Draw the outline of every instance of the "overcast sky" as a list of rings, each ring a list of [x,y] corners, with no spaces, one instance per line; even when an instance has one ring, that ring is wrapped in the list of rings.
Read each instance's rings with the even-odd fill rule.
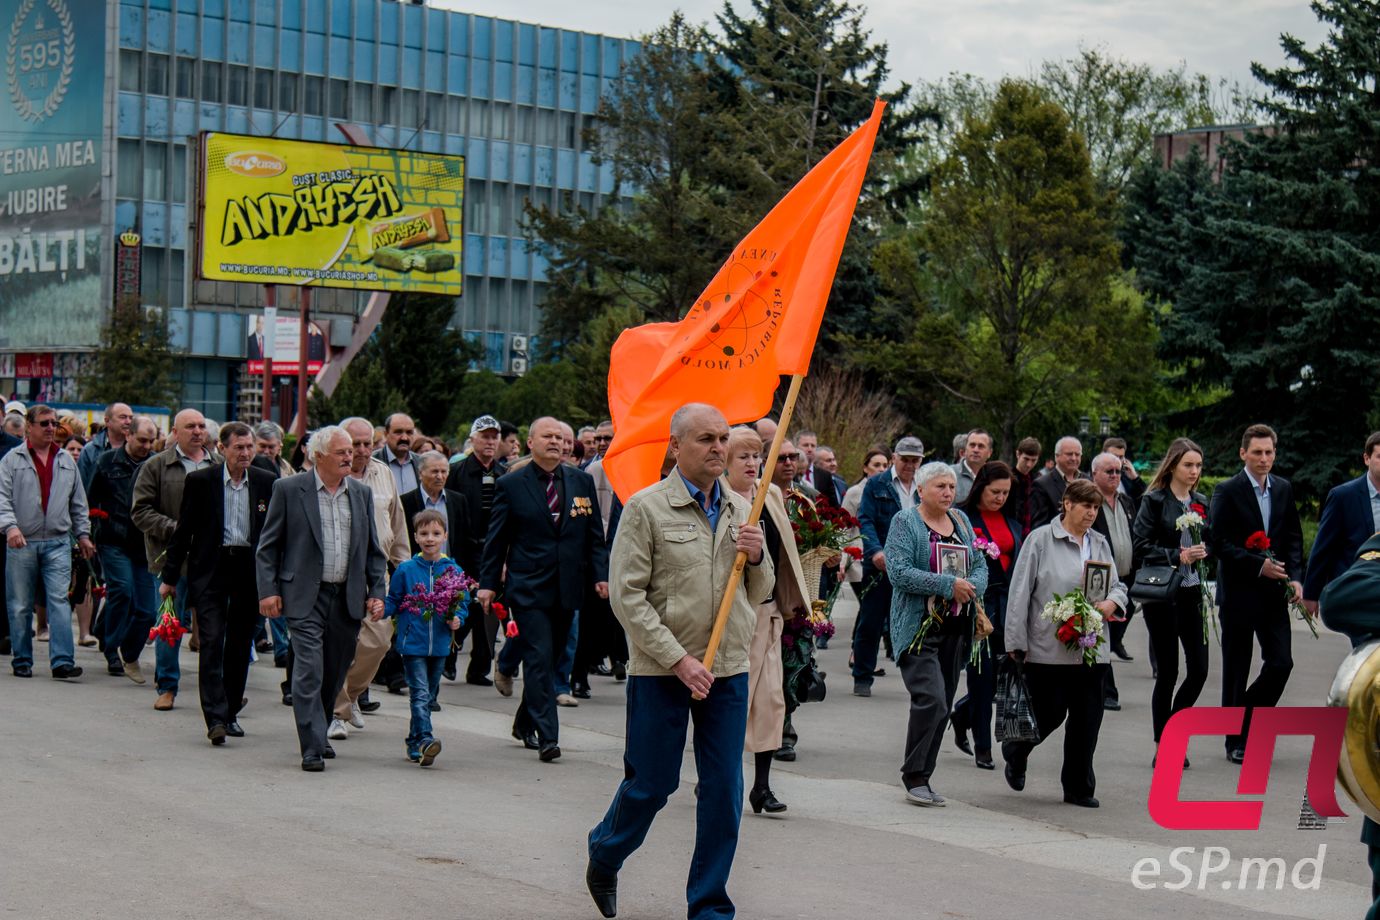
[[[1079,44],[1104,45],[1117,56],[1168,68],[1184,60],[1190,69],[1251,84],[1248,67],[1253,59],[1274,67],[1284,62],[1277,39],[1287,31],[1315,46],[1325,34],[1304,0],[977,0],[870,0],[866,22],[874,37],[888,42],[894,80],[933,80],[955,70],[994,79],[1006,74],[1027,75],[1043,60],[1074,55]],[[677,7],[694,21],[708,21],[722,6],[722,0],[683,0],[675,2],[624,0],[432,0],[437,5],[487,15],[633,38],[664,23]],[[750,8],[746,0],[737,0],[735,6],[741,13]]]

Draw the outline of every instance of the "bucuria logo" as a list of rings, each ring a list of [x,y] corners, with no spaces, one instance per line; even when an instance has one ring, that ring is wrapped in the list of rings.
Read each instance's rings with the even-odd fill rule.
[[[680,360],[683,365],[713,370],[732,370],[751,366],[764,352],[776,333],[786,300],[777,272],[771,266],[778,254],[775,250],[743,246],[710,285],[705,298],[694,305],[686,316],[687,321],[706,317],[724,304],[733,304],[698,343],[688,342]]]
[[[11,101],[18,115],[24,120],[37,123],[53,115],[61,104],[72,79],[76,50],[74,26],[66,0],[23,0],[10,27],[6,49],[6,75]]]

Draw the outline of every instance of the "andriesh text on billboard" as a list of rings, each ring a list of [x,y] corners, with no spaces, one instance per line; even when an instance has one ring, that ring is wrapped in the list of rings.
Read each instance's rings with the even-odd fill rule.
[[[316,143],[216,133],[202,135],[200,274],[205,279],[460,295],[463,275],[462,236],[464,162],[462,157],[377,148]]]
[[[103,99],[105,4],[99,0],[0,0],[0,47],[4,61],[4,87],[0,104],[0,348],[47,348],[97,344],[103,314],[100,295],[100,199]]]

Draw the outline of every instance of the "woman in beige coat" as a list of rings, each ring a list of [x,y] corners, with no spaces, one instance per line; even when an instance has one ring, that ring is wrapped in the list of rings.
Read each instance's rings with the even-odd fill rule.
[[[755,777],[748,797],[754,814],[778,815],[788,808],[776,798],[768,783],[774,752],[781,747],[786,710],[781,644],[785,616],[807,607],[803,573],[782,494],[776,486],[771,485],[760,524],[765,532],[766,548],[778,574],[772,596],[757,607],[757,622],[749,653],[749,708],[745,749],[754,755]],[[749,499],[753,497],[762,465],[763,441],[751,428],[741,427],[731,431],[725,476],[731,489]]]

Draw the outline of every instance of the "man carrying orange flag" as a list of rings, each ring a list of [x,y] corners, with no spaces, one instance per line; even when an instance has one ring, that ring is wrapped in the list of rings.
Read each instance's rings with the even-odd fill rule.
[[[603,917],[615,917],[618,871],[642,843],[657,813],[678,786],[687,726],[693,719],[699,791],[696,839],[687,886],[688,920],[726,920],[736,913],[726,887],[736,849],[743,797],[742,755],[747,715],[747,660],[758,604],[770,594],[775,578],[752,507],[719,481],[726,459],[728,421],[743,422],[766,414],[782,374],[795,375],[787,412],[808,364],[879,126],[883,104],[878,102],[870,119],[812,169],[739,245],[680,323],[651,324],[623,332],[611,352],[609,399],[617,434],[604,460],[604,471],[625,505],[610,561],[610,603],[628,633],[630,654],[624,777],[604,818],[588,835],[587,887]],[[668,444],[677,466],[658,483]],[[716,626],[722,630],[721,654],[716,654]]]

